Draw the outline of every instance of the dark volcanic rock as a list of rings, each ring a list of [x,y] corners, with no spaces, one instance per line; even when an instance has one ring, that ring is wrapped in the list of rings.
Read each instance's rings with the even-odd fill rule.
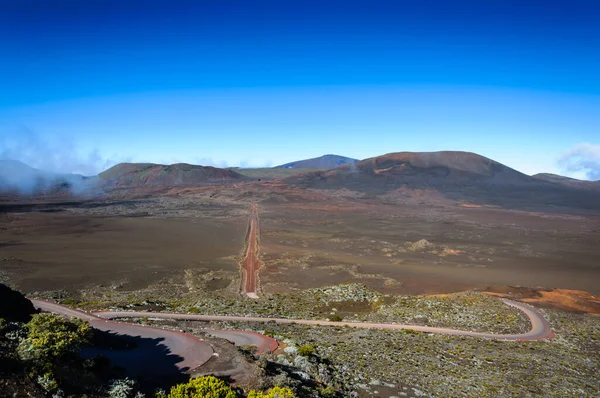
[[[0,317],[10,321],[26,322],[31,319],[31,315],[37,312],[30,300],[26,299],[20,292],[13,290],[9,287],[3,284],[0,284]]]

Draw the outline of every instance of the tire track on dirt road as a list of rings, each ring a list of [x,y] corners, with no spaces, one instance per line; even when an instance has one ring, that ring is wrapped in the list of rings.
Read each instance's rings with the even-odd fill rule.
[[[146,317],[169,319],[208,321],[251,322],[267,323],[272,322],[279,324],[298,324],[316,326],[333,326],[342,327],[346,326],[354,328],[394,330],[412,330],[422,332],[446,335],[467,336],[489,339],[520,341],[530,341],[554,338],[554,333],[551,329],[549,323],[537,309],[527,304],[506,299],[501,299],[506,305],[516,308],[524,313],[530,321],[531,328],[528,332],[515,334],[498,334],[482,332],[478,332],[448,328],[405,324],[362,322],[343,322],[319,320],[307,320],[301,319],[236,316],[164,313],[119,311],[101,312],[93,313],[97,317],[108,319],[135,317],[133,318]]]
[[[247,296],[251,298],[258,298],[257,289],[258,291],[258,271],[261,265],[259,257],[259,228],[258,205],[254,203],[251,208],[251,213],[247,238],[245,257],[242,263],[242,292]]]

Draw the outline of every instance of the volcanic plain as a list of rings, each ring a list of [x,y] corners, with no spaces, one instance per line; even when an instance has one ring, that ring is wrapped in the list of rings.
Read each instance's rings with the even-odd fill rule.
[[[245,182],[232,185],[128,191],[126,198],[121,191],[90,199],[47,197],[19,201],[4,199],[0,214],[1,277],[25,292],[85,289],[104,285],[114,290],[139,290],[165,280],[180,278],[183,284],[196,289],[240,291],[240,268],[252,204],[258,204],[260,223],[260,259],[264,266],[259,271],[260,289],[268,294],[352,282],[361,283],[383,293],[400,294],[434,294],[509,285],[582,290],[600,295],[597,278],[600,273],[597,248],[600,241],[600,212],[582,209],[556,209],[548,206],[523,210],[451,200],[432,190],[401,190],[377,196],[346,189],[314,189],[295,186],[276,181]],[[211,275],[212,280],[198,281],[196,275]]]
[[[126,165],[104,174],[106,184],[84,195],[58,191],[28,196],[9,194],[0,197],[0,280],[36,298],[48,299],[69,307],[93,311],[137,311],[137,322],[187,331],[200,336],[214,329],[250,330],[276,338],[282,344],[275,354],[254,355],[249,347],[241,347],[243,356],[254,365],[239,380],[253,378],[263,365],[278,370],[263,377],[262,382],[292,386],[306,396],[321,396],[306,386],[332,387],[341,396],[547,396],[597,396],[597,371],[600,361],[599,283],[600,207],[597,184],[527,176],[476,154],[449,152],[428,154],[397,153],[353,163],[331,170],[249,174],[192,166]],[[506,305],[498,296],[538,306],[552,331],[539,341],[484,341],[476,337],[433,335],[412,330],[356,330],[342,326],[355,322],[399,324],[498,334],[522,335],[532,327],[522,311]],[[289,318],[285,324],[240,321],[244,317]],[[191,315],[169,319],[148,316],[159,311]],[[300,325],[293,320],[305,320],[312,325]],[[298,354],[301,347],[313,354]],[[314,324],[329,320],[327,327]]]
[[[243,250],[247,218],[244,207],[212,206],[205,203],[191,209],[184,201],[167,199],[160,201],[152,199],[126,202],[73,202],[69,204],[36,204],[25,212],[0,214],[2,225],[0,231],[1,267],[2,277],[25,292],[66,290],[72,292],[91,287],[104,286],[111,289],[136,290],[176,275],[184,275],[187,270],[216,271],[238,275],[238,257]],[[232,280],[223,279],[210,288],[226,287]]]

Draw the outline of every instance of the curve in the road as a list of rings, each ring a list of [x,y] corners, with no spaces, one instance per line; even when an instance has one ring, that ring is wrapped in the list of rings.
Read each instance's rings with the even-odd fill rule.
[[[426,326],[382,323],[340,322],[278,318],[186,314],[147,312],[119,311],[87,313],[47,301],[32,299],[34,306],[41,310],[69,317],[77,317],[88,321],[96,329],[158,342],[165,347],[166,351],[176,359],[174,365],[181,371],[193,371],[208,361],[213,354],[212,347],[201,339],[188,333],[120,322],[110,321],[119,318],[138,318],[145,317],[159,319],[208,321],[259,322],[265,323],[272,322],[280,324],[300,324],[318,326],[345,326],[359,328],[396,330],[411,329],[420,332],[504,340],[528,341],[553,338],[555,336],[547,321],[537,309],[526,304],[506,299],[501,299],[505,304],[521,310],[530,320],[531,328],[528,332],[519,334],[498,334],[468,331]],[[227,339],[238,345],[248,344],[257,345],[259,354],[268,350],[273,351],[278,347],[276,340],[258,333],[232,330],[207,330],[208,334]],[[142,361],[144,367],[137,370],[146,374],[161,373],[160,363],[152,361],[145,350],[150,347],[142,346],[128,352],[118,352],[108,353],[108,357],[119,355],[115,359],[120,360],[122,365],[130,365],[136,369]],[[148,356],[148,360],[139,360]]]
[[[106,320],[85,312],[76,310],[48,301],[32,299],[33,306],[43,311],[50,312],[69,317],[75,317],[88,321],[92,327],[99,330],[132,337],[139,337],[143,340],[156,342],[164,347],[164,352],[168,353],[175,367],[181,371],[192,371],[207,362],[213,356],[213,350],[210,344],[191,334],[147,326],[137,325]],[[118,350],[98,352],[108,357],[114,363],[126,368],[135,369],[145,374],[159,374],[164,370],[164,366],[154,354],[156,350],[156,344],[143,344],[137,349],[124,351]],[[147,358],[144,362],[139,358]]]
[[[257,353],[261,354],[267,351],[273,352],[278,348],[278,344],[277,340],[259,333],[254,332],[231,330],[203,330],[208,334],[215,337],[223,338],[233,343],[238,346],[247,345],[253,345],[257,347]]]
[[[490,339],[528,341],[551,338],[555,336],[544,316],[535,308],[525,304],[506,299],[501,299],[505,304],[521,310],[530,320],[531,328],[528,332],[519,334],[498,334],[468,331],[436,327],[401,324],[379,323],[351,322],[337,322],[329,321],[255,317],[187,314],[144,312],[116,311],[106,312],[97,312],[93,314],[104,319],[149,317],[163,319],[193,320],[202,321],[222,321],[245,322],[272,322],[280,324],[300,324],[318,326],[345,326],[357,328],[397,330],[411,329],[420,332],[450,335],[469,336]]]

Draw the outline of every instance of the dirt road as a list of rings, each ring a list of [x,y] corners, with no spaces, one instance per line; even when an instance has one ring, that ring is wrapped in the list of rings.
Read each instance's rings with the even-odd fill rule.
[[[120,350],[104,350],[92,353],[95,355],[101,353],[107,356],[113,363],[128,369],[133,369],[143,374],[163,374],[165,370],[193,371],[208,361],[213,354],[212,347],[204,341],[190,334],[181,332],[125,323],[109,321],[118,318],[141,318],[207,321],[272,322],[282,324],[298,324],[318,326],[345,326],[357,328],[397,330],[410,329],[426,333],[477,337],[489,339],[527,341],[553,338],[555,336],[547,321],[537,309],[525,304],[506,299],[502,299],[505,304],[521,310],[531,321],[531,330],[521,334],[495,334],[416,325],[308,320],[236,316],[228,316],[122,311],[87,313],[46,301],[31,299],[36,308],[70,317],[76,317],[87,320],[94,328],[122,335],[136,337],[142,342],[136,349],[126,351]],[[207,330],[209,334],[227,339],[237,344],[252,344],[257,346],[260,353],[277,348],[277,341],[269,337],[252,332],[225,330]]]
[[[164,319],[173,319],[207,321],[262,322],[273,322],[281,324],[299,324],[319,326],[346,326],[358,328],[398,330],[408,329],[428,333],[468,336],[492,339],[527,341],[551,338],[555,336],[547,321],[539,311],[529,305],[506,299],[501,299],[505,304],[521,310],[530,320],[531,330],[522,334],[497,334],[467,331],[436,327],[400,324],[351,322],[334,322],[330,321],[256,317],[184,314],[122,311],[98,312],[93,314],[99,317],[107,319],[135,317],[148,317]]]
[[[139,325],[111,321],[80,311],[47,301],[32,299],[34,306],[39,309],[69,317],[74,317],[87,320],[93,328],[103,331],[135,338],[139,348],[131,350],[110,350],[106,349],[94,351],[91,355],[103,354],[110,359],[113,364],[118,365],[139,374],[160,375],[166,371],[192,371],[207,362],[213,356],[213,350],[211,346],[200,338],[187,333]]]
[[[36,308],[68,317],[75,317],[89,321],[94,328],[105,331],[109,331],[123,335],[153,338],[164,338],[163,344],[168,347],[173,355],[181,355],[185,360],[185,353],[196,357],[196,361],[184,361],[179,365],[192,369],[201,365],[209,359],[212,354],[212,350],[209,344],[190,334],[145,326],[118,322],[112,322],[92,314],[77,310],[44,300],[31,299]],[[255,345],[259,354],[269,351],[275,351],[279,345],[276,339],[254,332],[227,330],[206,330],[207,334],[225,339],[237,345]],[[147,318],[163,318],[151,315]]]
[[[242,291],[249,297],[254,298],[258,298],[257,292],[258,280],[258,269],[260,268],[259,251],[259,243],[258,239],[259,233],[259,227],[258,208],[257,204],[253,204],[252,207],[248,233],[247,236],[246,253],[243,261],[242,274]]]

